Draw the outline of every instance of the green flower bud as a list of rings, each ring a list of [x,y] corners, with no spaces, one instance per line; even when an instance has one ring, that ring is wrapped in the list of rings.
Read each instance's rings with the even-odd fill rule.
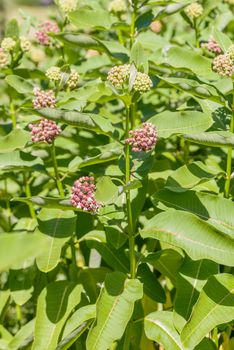
[[[31,42],[25,37],[20,37],[20,46],[23,52],[27,52],[30,51],[31,46]]]
[[[46,72],[46,75],[49,79],[50,81],[57,82],[61,80],[61,71],[59,67],[53,66],[54,67],[50,67]]]
[[[1,48],[6,52],[9,52],[13,50],[16,44],[16,41],[9,37],[5,38],[4,38],[1,44]]]
[[[110,2],[108,9],[110,12],[119,13],[126,12],[127,8],[126,4],[124,0],[114,0]]]
[[[149,91],[152,87],[153,86],[152,82],[150,78],[147,74],[139,72],[138,71],[136,78],[134,82],[133,87],[134,90],[139,92],[142,93]]]
[[[69,77],[67,81],[67,86],[72,89],[77,87],[79,79],[79,76],[78,72],[74,69],[72,69]]]
[[[66,14],[70,12],[75,11],[77,7],[77,0],[59,0],[58,4],[59,4],[60,9]]]
[[[127,82],[128,79],[130,74],[130,65],[126,64],[125,65],[115,66],[109,71],[107,79],[115,88],[119,89],[123,88],[124,83]]]
[[[194,3],[193,3],[189,5],[185,8],[185,12],[188,17],[192,19],[197,18],[201,16],[203,12],[203,6],[196,2]]]

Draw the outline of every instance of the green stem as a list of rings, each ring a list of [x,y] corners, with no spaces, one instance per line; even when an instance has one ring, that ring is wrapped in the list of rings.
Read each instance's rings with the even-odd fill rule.
[[[31,191],[30,187],[29,182],[25,174],[26,173],[23,173],[25,186],[25,193],[28,198],[32,197],[31,196]],[[29,203],[28,205],[30,214],[32,219],[35,219],[36,217],[36,216],[32,203]]]
[[[126,191],[126,204],[127,210],[128,232],[129,246],[130,268],[130,274],[131,278],[135,278],[136,267],[135,254],[135,241],[133,223],[132,215],[131,200],[130,191]],[[126,144],[125,151],[125,184],[127,185],[130,181],[131,176],[130,167],[130,146]],[[131,114],[132,107],[127,107],[126,124],[126,128],[125,130],[126,136],[127,139],[129,135],[130,113]]]
[[[134,42],[135,30],[135,24],[137,13],[137,5],[135,0],[133,7],[133,9],[131,17],[131,21],[130,36],[130,48],[132,48]]]
[[[15,129],[17,124],[16,116],[15,114],[15,110],[13,102],[11,102],[10,105],[10,114],[11,116],[13,129]]]
[[[21,317],[22,319],[21,312],[21,306],[17,304],[16,305],[16,315],[19,326],[21,325]]]
[[[199,32],[196,19],[194,19],[194,23],[195,37],[195,47],[197,48],[201,47],[199,45]]]
[[[227,198],[229,197],[230,187],[231,180],[232,164],[232,146],[231,146],[229,147],[228,148],[227,160],[226,167],[226,179],[224,191],[224,197]],[[234,131],[234,85],[233,87],[233,100],[232,113],[230,125],[230,132],[233,133]]]
[[[58,167],[57,163],[55,147],[54,142],[53,142],[51,146],[51,153],[54,169],[55,177],[58,191],[61,197],[64,198],[65,196],[62,184],[59,177]]]
[[[11,227],[11,210],[10,203],[8,195],[8,191],[7,178],[5,178],[4,181],[5,192],[6,200],[6,205],[8,220],[8,228],[10,231]]]

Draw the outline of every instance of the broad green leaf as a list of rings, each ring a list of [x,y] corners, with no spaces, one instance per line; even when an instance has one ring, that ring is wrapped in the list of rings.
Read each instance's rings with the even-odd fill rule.
[[[33,85],[30,83],[25,79],[19,76],[15,75],[8,75],[5,79],[8,84],[12,87],[19,93],[24,94],[33,93]]]
[[[156,126],[157,130],[158,136],[163,138],[167,138],[174,134],[179,134],[192,133],[190,134],[201,132],[207,130],[213,123],[211,116],[197,111],[179,111],[173,112],[169,111],[165,111],[150,118],[148,122],[152,123]]]
[[[0,153],[4,153],[11,152],[15,150],[23,149],[27,143],[28,142],[31,140],[30,133],[24,130],[20,129],[15,129],[5,136],[0,137]]]
[[[106,237],[107,242],[113,246],[114,248],[118,249],[122,247],[128,238],[127,234],[117,225],[107,226],[106,224],[104,228],[105,229]]]
[[[26,171],[30,170],[41,171],[45,172],[44,167],[42,160],[38,157],[31,156],[30,154],[22,152],[23,151],[12,151],[14,152],[9,152],[1,154],[0,155],[0,170],[5,171],[10,171],[19,170]]]
[[[38,217],[38,228],[36,232],[40,239],[45,242],[47,249],[44,249],[43,254],[41,254],[37,257],[36,261],[39,269],[44,272],[47,272],[51,270],[56,267],[59,262],[62,248],[65,243],[70,240],[75,231],[76,219],[75,214],[71,211],[65,211],[58,209],[42,209]]]
[[[93,230],[95,231],[91,231],[80,239],[80,241],[86,241],[89,248],[94,249],[98,251],[102,258],[108,265],[112,267],[116,270],[126,273],[129,271],[129,262],[123,250],[117,249],[113,247],[113,245],[106,243],[106,239],[105,232],[101,231],[97,231]]]
[[[106,118],[102,117],[98,115],[87,113],[82,113],[70,111],[55,109],[47,108],[43,108],[36,111],[32,110],[33,113],[37,115],[42,116],[48,119],[74,126],[75,127],[81,128],[94,131],[103,134],[109,134],[112,136],[114,129],[110,121]]]
[[[211,169],[199,161],[197,161],[181,167],[172,172],[172,173],[168,178],[165,187],[170,190],[176,192],[183,192],[193,188],[198,185],[203,183],[209,181],[218,174],[213,170],[215,169]]]
[[[199,192],[189,191],[182,193],[178,193],[167,190],[163,190],[154,194],[153,198],[153,202],[157,206],[158,201],[163,204],[166,208],[174,208],[180,210],[188,211],[198,216],[202,219],[209,222],[211,225],[234,238],[234,203],[227,199],[212,194]]]
[[[27,345],[33,341],[33,333],[35,325],[35,319],[33,319],[27,323],[21,327],[21,328],[16,334],[13,338],[8,345],[8,350],[17,350],[22,348]]]
[[[167,77],[159,77],[162,81],[167,83],[172,86],[193,96],[195,96],[208,100],[214,101],[223,105],[225,105],[225,100],[223,96],[217,91],[215,87],[206,84],[202,84],[199,82],[195,80],[187,79],[183,78]]]
[[[95,303],[98,298],[100,291],[100,287],[103,283],[106,277],[107,273],[109,273],[110,269],[106,267],[98,267],[94,268],[88,267],[89,268],[84,268],[81,270],[79,270],[78,278],[81,285],[82,283],[85,292],[90,302],[91,303]],[[84,312],[86,312],[85,309]]]
[[[90,327],[93,321],[93,319],[91,319],[86,321],[85,321],[80,325],[71,333],[65,338],[61,341],[59,343],[57,347],[56,346],[56,350],[65,350],[70,349],[70,348],[74,342],[76,342],[79,337]],[[78,345],[77,342],[76,345]]]
[[[60,41],[71,44],[75,46],[77,46],[88,49],[94,49],[100,51],[100,50],[100,46],[97,40],[86,34],[74,34],[69,32],[65,32],[63,33],[58,33],[51,35],[53,36]],[[102,49],[101,51],[103,51],[103,48],[101,48]]]
[[[31,198],[23,197],[17,197],[12,199],[12,201],[16,201],[23,202],[29,204],[31,203],[40,207],[44,208],[59,209],[63,210],[67,210],[71,211],[72,210],[77,212],[81,212],[82,210],[72,206],[69,199],[52,198],[48,197],[42,197],[37,196],[33,197],[29,197]]]
[[[69,18],[72,24],[78,29],[95,28],[110,29],[111,26],[113,22],[113,17],[108,12],[103,10],[99,10],[79,9],[79,10],[72,12],[69,14]]]
[[[104,204],[108,204],[115,203],[116,199],[117,201],[118,193],[118,186],[117,186],[114,184],[109,176],[103,176],[98,179],[96,186],[96,190],[95,197],[97,201]]]
[[[14,39],[18,39],[20,30],[19,27],[17,20],[15,18],[11,19],[6,25],[5,32],[5,37],[10,37]]]
[[[234,146],[234,135],[231,133],[227,131],[211,131],[207,132],[204,132],[191,134],[187,134],[183,135],[184,138],[189,141],[194,143],[212,147],[225,147]]]
[[[194,307],[191,317],[185,326],[181,334],[181,339],[184,345],[190,348],[195,347],[205,336],[208,333],[219,324],[227,323],[233,321],[234,309],[234,275],[224,273],[223,274],[215,275],[210,277],[202,290],[197,302]]]
[[[142,44],[140,42],[136,41],[133,45],[130,54],[130,63],[134,63],[137,68],[144,64],[145,60],[144,50]]]
[[[143,292],[141,283],[135,279],[127,280],[124,274],[115,271],[114,273],[107,275],[104,286],[97,303],[97,311],[96,322],[93,327],[89,332],[88,337],[86,342],[87,350],[105,350],[109,349],[113,342],[121,338],[130,319],[133,312],[135,302],[142,297]]]
[[[61,332],[67,319],[74,308],[79,304],[81,295],[82,287],[74,283],[66,281],[57,281],[48,285],[41,293],[38,299],[35,326],[34,341],[32,346],[32,350],[55,350]]]
[[[148,264],[140,264],[138,268],[138,272],[137,273],[138,279],[142,282],[143,286],[144,293],[148,296],[153,300],[159,303],[165,303],[166,299],[166,295],[164,290],[158,280],[156,275],[151,271],[147,265]]]
[[[151,265],[157,270],[161,272],[163,275],[168,277],[175,286],[176,284],[176,277],[179,269],[183,261],[183,257],[178,251],[171,249],[165,249],[155,253],[151,253],[141,260],[143,262],[149,263]]]
[[[173,212],[175,211],[167,211],[159,214],[150,219],[144,228],[141,232],[141,236],[144,238],[153,238],[176,246],[184,249],[189,256],[194,260],[209,259],[218,263],[230,266],[234,266],[234,240],[229,237],[207,223],[190,213],[181,211]]]
[[[173,323],[173,313],[169,311],[158,311],[150,314],[145,317],[144,323],[144,327],[147,338],[148,338],[164,346],[165,350],[186,350],[182,345],[179,335],[175,329]]]
[[[218,269],[218,265],[212,261],[206,260],[202,260],[194,261],[187,257],[186,257],[181,267],[177,276],[176,289],[176,296],[174,306],[174,324],[177,330],[181,331],[185,325],[191,314],[192,309],[198,298],[199,294],[204,286],[208,278],[213,275],[219,272]]]
[[[198,76],[204,77],[210,79],[217,79],[217,74],[212,71],[212,61],[198,53],[191,48],[190,49],[179,47],[172,46],[160,53],[158,51],[149,57],[149,60],[157,64],[165,64],[177,69],[188,72],[192,72]]]
[[[62,335],[62,338],[65,338],[84,322],[90,319],[94,319],[96,316],[96,305],[94,304],[90,305],[87,305],[82,307],[75,311],[72,315],[67,321],[64,328]]]
[[[35,270],[34,266],[30,266],[26,267],[22,266],[24,268],[20,269],[11,269],[9,275],[9,289],[10,287],[12,299],[17,303],[15,304],[21,305],[25,304],[32,297],[33,289],[34,291],[33,283],[35,275]]]
[[[224,33],[215,28],[214,27],[213,33],[213,37],[219,45],[223,51],[224,52],[226,52],[233,43],[231,39]]]
[[[6,233],[0,235],[0,271],[3,271],[11,267],[16,264],[22,264],[25,260],[29,259],[33,259],[43,252],[45,248],[45,243],[41,239],[41,238],[33,234],[28,234],[23,232],[21,233],[12,233],[4,234]]]
[[[10,297],[10,290],[9,289],[5,290],[1,290],[0,297],[0,318],[4,312],[5,308],[6,309],[8,301]]]

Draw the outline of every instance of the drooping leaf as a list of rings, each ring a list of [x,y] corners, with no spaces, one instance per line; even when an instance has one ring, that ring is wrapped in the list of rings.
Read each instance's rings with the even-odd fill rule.
[[[31,156],[30,154],[20,151],[12,151],[14,152],[9,152],[0,154],[0,170],[5,171],[11,171],[20,170],[24,171],[33,170],[43,172],[45,172],[44,166],[42,160],[38,157]]]
[[[23,149],[27,143],[27,142],[31,140],[31,138],[29,132],[26,131],[21,129],[15,129],[5,136],[0,137],[0,153],[4,153],[11,152],[17,150]]]
[[[33,93],[33,85],[25,79],[19,76],[15,75],[8,75],[5,79],[9,85],[15,89],[18,93],[24,94]]]
[[[40,239],[45,242],[46,249],[44,249],[43,253],[38,256],[36,260],[39,269],[44,272],[47,272],[51,270],[56,267],[60,259],[61,251],[62,248],[65,243],[70,240],[72,236],[75,231],[76,218],[75,214],[71,211],[65,211],[58,209],[42,209],[38,217],[38,228],[36,232]]]
[[[188,255],[194,260],[205,259],[209,259],[218,263],[230,266],[234,266],[234,240],[229,237],[207,223],[190,213],[181,211],[173,212],[175,211],[167,211],[159,214],[150,219],[147,224],[141,232],[141,236],[144,238],[152,238],[160,240],[160,241],[169,243],[185,250]]]
[[[180,333],[184,326],[191,315],[192,309],[198,298],[200,293],[206,282],[209,277],[217,273],[218,273],[218,264],[208,260],[202,260],[194,261],[186,257],[181,267],[177,276],[176,289],[176,295],[174,307],[174,323],[176,328]]]
[[[134,279],[128,280],[123,273],[115,272],[108,275],[105,281],[105,285],[102,290],[97,303],[97,314],[96,322],[92,329],[89,332],[88,337],[86,342],[87,350],[107,350],[111,346],[113,342],[121,338],[130,319],[133,311],[135,301],[142,297],[142,285],[138,280]]]
[[[224,52],[226,52],[232,44],[233,44],[231,38],[230,40],[229,36],[215,28],[214,28],[212,33],[213,37],[219,45],[223,51]]]
[[[25,260],[29,259],[33,259],[43,252],[45,248],[44,242],[41,239],[41,238],[33,234],[28,234],[24,232],[19,233],[3,234],[0,235],[0,271],[3,271],[11,267],[16,264],[22,264]],[[34,248],[37,247],[37,249]]]
[[[187,134],[183,135],[183,137],[191,142],[202,145],[206,146],[215,147],[225,147],[234,146],[234,138],[233,134],[227,131],[210,131],[208,132],[204,132],[191,134]]]
[[[38,299],[35,326],[34,341],[32,346],[32,350],[54,350],[58,342],[59,336],[66,321],[69,315],[75,306],[79,304],[82,289],[81,285],[66,281],[57,281],[47,285],[47,287],[43,289]]]
[[[113,135],[114,129],[111,123],[108,119],[98,115],[87,113],[82,113],[57,109],[45,108],[37,110],[32,110],[32,112],[37,115],[42,116],[48,119],[74,126],[74,127],[81,128],[94,131],[103,134]]]
[[[179,111],[173,112],[169,111],[165,111],[150,118],[148,121],[156,126],[158,135],[159,137],[166,138],[174,134],[181,134],[192,133],[190,134],[201,132],[207,130],[213,123],[211,116],[197,111]]]
[[[179,335],[175,329],[173,323],[173,313],[169,311],[158,311],[150,314],[145,317],[144,323],[144,327],[147,338],[148,338],[164,346],[165,350],[171,350],[169,349],[178,350],[186,350],[182,345]]]
[[[196,346],[205,336],[209,332],[218,325],[232,321],[234,313],[234,278],[231,274],[221,273],[223,274],[215,275],[210,277],[202,290],[197,302],[194,307],[192,314],[189,320],[182,331],[181,336],[182,343],[187,347],[192,348]]]
[[[154,194],[153,201],[156,205],[158,201],[168,208],[175,208],[175,209],[188,211],[198,216],[202,219],[209,222],[211,225],[234,238],[234,223],[233,219],[234,215],[234,204],[233,202],[213,194],[206,193],[200,192],[189,191],[182,193],[178,193],[167,190],[163,190]]]
[[[69,18],[71,22],[75,27],[79,29],[94,28],[110,29],[111,26],[113,22],[113,17],[108,12],[103,10],[99,10],[79,9],[79,10],[72,12],[69,14]]]
[[[197,161],[181,167],[175,170],[168,178],[165,187],[170,190],[176,192],[183,192],[193,188],[198,185],[203,183],[209,181],[217,175],[216,170],[210,168],[205,165],[201,162]]]

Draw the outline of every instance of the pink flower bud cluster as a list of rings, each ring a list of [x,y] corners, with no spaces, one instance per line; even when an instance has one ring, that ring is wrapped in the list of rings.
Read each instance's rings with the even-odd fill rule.
[[[51,37],[47,34],[50,33],[57,33],[59,32],[59,28],[57,24],[54,22],[49,21],[45,21],[40,25],[39,29],[35,34],[35,36],[39,43],[43,45],[48,46],[51,44]]]
[[[94,197],[96,187],[94,184],[94,177],[84,176],[75,181],[75,182],[72,188],[71,204],[75,207],[92,213],[96,213],[102,205],[96,201]]]
[[[52,90],[46,91],[44,91],[40,89],[37,87],[35,87],[33,91],[35,97],[33,100],[33,104],[35,109],[45,108],[49,107],[50,108],[54,108],[56,103],[56,99],[53,91]]]
[[[132,129],[129,133],[130,137],[124,141],[126,142],[124,143],[131,145],[132,147],[132,151],[135,152],[144,152],[153,150],[156,144],[157,140],[157,134],[155,126],[151,123],[143,123],[143,127],[133,130]]]
[[[161,21],[157,20],[153,21],[150,25],[150,28],[153,32],[158,34],[159,33],[161,32],[163,26]]]
[[[38,123],[33,124],[29,124],[29,128],[31,131],[31,137],[33,142],[41,142],[41,141],[49,143],[49,144],[53,142],[56,137],[61,133],[61,128],[53,121],[42,118]]]
[[[200,46],[205,49],[206,49],[211,52],[215,54],[221,54],[222,52],[222,50],[218,43],[212,38],[206,43],[204,43]]]
[[[234,74],[234,67],[233,62],[229,54],[225,54],[215,57],[215,59],[213,61],[213,70],[223,77],[232,77]]]

